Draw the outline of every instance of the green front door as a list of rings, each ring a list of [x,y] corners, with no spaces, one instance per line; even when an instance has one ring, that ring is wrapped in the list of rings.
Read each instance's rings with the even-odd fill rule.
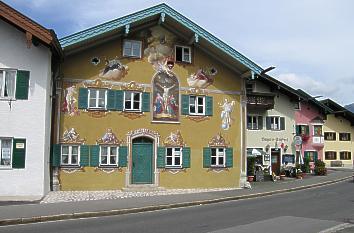
[[[153,182],[153,146],[152,142],[144,142],[134,143],[133,141],[132,150],[132,184],[152,184]]]

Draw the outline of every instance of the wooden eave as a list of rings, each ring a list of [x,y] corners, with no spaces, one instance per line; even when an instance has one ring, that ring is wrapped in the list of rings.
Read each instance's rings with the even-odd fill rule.
[[[31,42],[32,44],[32,38],[34,37],[38,39],[47,46],[49,47],[60,56],[61,54],[61,47],[59,43],[53,30],[50,30],[45,28],[39,24],[22,14],[6,4],[0,0],[0,18],[11,24],[22,31],[25,32],[28,43]]]

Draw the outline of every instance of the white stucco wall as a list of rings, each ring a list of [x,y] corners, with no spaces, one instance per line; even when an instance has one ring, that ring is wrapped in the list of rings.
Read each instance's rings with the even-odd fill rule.
[[[295,115],[294,104],[291,102],[289,97],[285,95],[280,93],[276,93],[274,100],[274,108],[270,110],[248,110],[246,115],[259,115],[263,116],[263,130],[250,130],[246,129],[247,148],[261,148],[265,151],[266,146],[269,145],[270,149],[275,148],[276,141],[281,154],[296,154],[296,150],[293,141],[295,130],[294,128],[295,124]],[[285,130],[266,130],[266,116],[276,116],[285,117]],[[271,89],[263,83],[257,82],[255,91],[260,92],[269,93]],[[287,151],[282,150],[280,146],[282,142],[289,147],[288,148]],[[278,139],[285,139],[283,140],[276,140]]]
[[[0,100],[0,137],[26,138],[26,156],[25,169],[0,169],[0,199],[26,199],[39,198],[46,194],[49,190],[49,166],[51,103],[50,99],[51,53],[49,49],[43,45],[36,46],[32,45],[30,49],[27,48],[25,33],[20,31],[6,22],[0,20],[0,68],[11,68],[31,71],[30,72],[29,96],[28,100],[13,100],[11,110],[8,101]]]

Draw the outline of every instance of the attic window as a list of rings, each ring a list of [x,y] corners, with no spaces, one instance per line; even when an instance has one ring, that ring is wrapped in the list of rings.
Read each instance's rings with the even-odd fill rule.
[[[175,48],[175,60],[178,62],[182,62],[191,63],[191,48],[186,46],[182,46],[176,45]]]
[[[100,63],[100,59],[98,57],[94,57],[91,59],[91,63],[96,66],[97,65]]]
[[[130,40],[124,40],[123,45],[123,56],[126,57],[130,57],[141,58],[142,41]]]

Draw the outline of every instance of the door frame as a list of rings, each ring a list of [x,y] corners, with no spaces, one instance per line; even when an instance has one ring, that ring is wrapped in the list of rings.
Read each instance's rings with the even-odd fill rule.
[[[271,168],[272,168],[272,148],[273,150],[277,149],[277,152],[279,152],[279,171],[281,171],[282,165],[282,149],[280,147],[276,148],[276,147],[271,147],[270,150],[270,164]],[[274,172],[273,169],[270,170],[272,170],[272,174]]]
[[[149,129],[143,128],[134,130],[128,132],[127,137],[128,154],[127,163],[127,167],[125,175],[125,185],[127,188],[130,187],[142,186],[147,187],[158,187],[159,185],[159,169],[157,169],[157,148],[159,144],[160,138],[160,136],[158,132]],[[132,181],[132,151],[133,139],[137,138],[140,137],[145,137],[149,138],[153,140],[153,159],[152,157],[153,163],[153,167],[152,165],[153,173],[153,183],[151,184],[133,184]]]

